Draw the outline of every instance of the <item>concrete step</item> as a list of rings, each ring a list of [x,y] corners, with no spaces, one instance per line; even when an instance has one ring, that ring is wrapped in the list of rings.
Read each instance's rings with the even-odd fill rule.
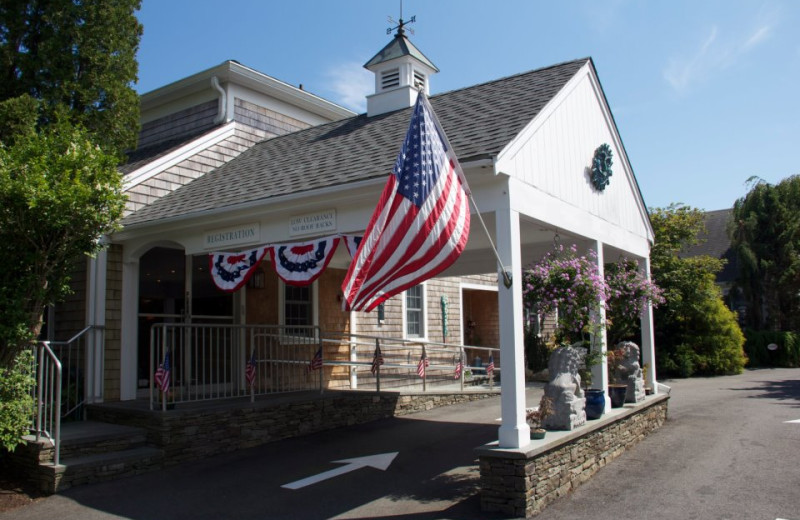
[[[146,430],[142,428],[90,421],[67,423],[62,425],[61,446],[60,456],[61,460],[80,458],[96,454],[123,451],[144,446],[146,439]]]
[[[74,486],[128,477],[154,470],[162,466],[164,455],[163,450],[145,446],[103,453],[98,453],[63,459],[61,465],[53,468],[55,485],[53,491],[61,491]]]

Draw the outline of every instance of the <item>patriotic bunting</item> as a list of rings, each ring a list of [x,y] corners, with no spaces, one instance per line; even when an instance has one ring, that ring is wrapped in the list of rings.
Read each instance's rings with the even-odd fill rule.
[[[342,235],[342,239],[344,242],[351,257],[351,258],[355,258],[359,246],[363,237],[362,236],[348,235]]]
[[[454,373],[454,379],[456,380],[460,379],[463,369],[463,364],[461,359],[459,357],[459,359],[456,365]]]
[[[319,277],[330,261],[338,245],[340,239],[344,241],[350,255],[354,256],[363,237],[352,235],[335,235],[306,242],[291,244],[268,244],[249,251],[233,252],[215,252],[209,254],[210,271],[215,284],[221,291],[232,292],[238,290],[247,282],[265,256],[269,252],[274,270],[286,284],[296,286],[307,286]]]
[[[339,243],[339,237],[327,237],[322,239],[297,244],[283,245],[274,245],[270,250],[273,268],[281,279],[288,284],[296,286],[305,286],[310,284],[319,277],[330,261]]]
[[[486,367],[486,374],[491,378],[495,369],[495,365],[494,360],[492,355],[490,355],[488,364]]]
[[[212,278],[216,286],[220,289],[227,292],[232,292],[237,290],[246,283],[271,247],[269,246],[263,246],[249,251],[231,253],[221,252],[217,252],[209,254],[210,268]]]

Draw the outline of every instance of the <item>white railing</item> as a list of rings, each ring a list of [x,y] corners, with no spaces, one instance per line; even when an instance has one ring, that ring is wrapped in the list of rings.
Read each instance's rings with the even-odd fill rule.
[[[429,386],[451,386],[457,383],[462,391],[466,384],[486,383],[492,387],[500,371],[499,348],[470,346],[369,335],[324,333],[322,342],[328,346],[338,346],[339,359],[326,358],[326,365],[340,366],[349,370],[347,381],[337,380],[332,374],[328,382],[328,387],[354,389],[412,388],[417,387],[426,392]],[[384,361],[373,373],[372,368],[376,347],[379,347]],[[424,355],[428,362],[421,377],[418,371],[420,360]],[[486,369],[490,357],[494,360],[494,372],[488,375]],[[349,355],[343,359],[341,353],[343,345],[349,349]],[[462,369],[456,370],[460,361]]]
[[[321,347],[319,328],[304,326],[194,324],[156,324],[151,328],[150,357],[150,407],[165,410],[179,403],[250,396],[318,389],[322,389],[322,370],[309,370],[310,361]],[[169,352],[169,381],[165,392],[155,384],[155,375],[160,365],[164,364]],[[255,361],[253,384],[247,381],[247,364],[251,359]]]
[[[35,347],[35,358],[37,378],[37,382],[34,392],[35,399],[37,404],[35,417],[33,419],[32,429],[35,434],[36,442],[40,441],[42,436],[50,439],[54,447],[54,455],[53,464],[58,465],[60,461],[60,444],[62,384],[62,364],[47,342],[38,342]]]
[[[457,345],[364,335],[322,333],[318,327],[265,325],[157,324],[151,328],[150,349],[150,408],[166,410],[180,403],[241,397],[291,392],[332,389],[375,389],[420,387],[424,391],[430,386],[459,385],[462,391],[466,383],[484,383],[492,385],[500,371],[499,349]],[[380,346],[384,362],[373,375],[371,370],[376,344]],[[423,377],[418,374],[418,364],[424,354],[428,361]],[[312,369],[312,359],[321,351],[321,369]],[[494,357],[494,374],[486,374],[488,359]],[[160,379],[167,378],[167,383],[162,386],[156,384],[157,372]],[[456,367],[460,361],[464,365],[457,378]],[[163,371],[167,354],[169,358],[169,371]],[[248,363],[253,366],[248,380]]]

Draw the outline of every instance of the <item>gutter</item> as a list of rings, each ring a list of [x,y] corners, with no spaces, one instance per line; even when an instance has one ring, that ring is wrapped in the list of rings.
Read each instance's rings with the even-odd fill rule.
[[[218,108],[218,112],[216,116],[213,121],[214,125],[219,124],[226,120],[227,116],[227,95],[225,89],[222,88],[216,75],[211,77],[211,86],[220,93]]]

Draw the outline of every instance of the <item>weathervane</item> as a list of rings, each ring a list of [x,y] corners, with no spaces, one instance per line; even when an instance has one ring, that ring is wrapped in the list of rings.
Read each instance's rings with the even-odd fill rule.
[[[390,15],[386,20],[391,24],[396,24],[396,26],[387,29],[386,34],[388,35],[392,33],[392,31],[397,30],[397,36],[404,36],[406,24],[415,23],[417,17],[413,16],[407,21],[403,21],[402,6],[402,0],[401,0],[400,5],[400,15],[399,22],[396,22]],[[414,30],[409,28],[408,31],[414,36]]]

